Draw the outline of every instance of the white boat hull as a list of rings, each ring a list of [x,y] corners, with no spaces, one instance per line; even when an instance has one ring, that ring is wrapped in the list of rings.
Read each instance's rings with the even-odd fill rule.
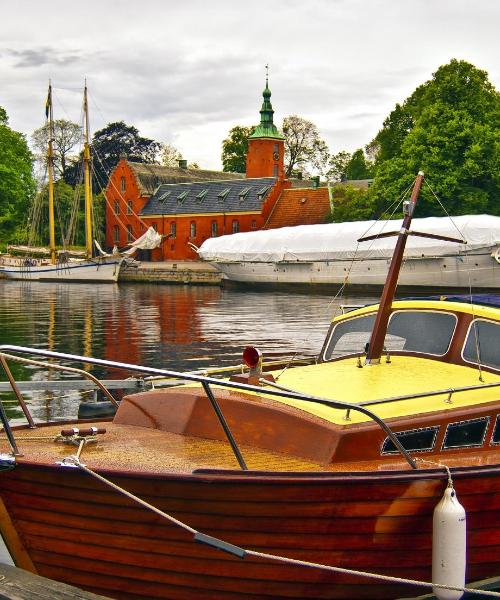
[[[391,259],[381,258],[366,259],[360,260],[349,260],[260,262],[246,261],[225,262],[211,261],[222,273],[225,280],[235,282],[250,284],[291,284],[340,285],[346,282],[351,286],[383,286]],[[500,288],[500,265],[491,254],[492,248],[483,253],[406,259],[402,267],[399,279],[399,286],[441,288],[482,288],[487,289]]]
[[[9,279],[22,280],[55,281],[86,282],[117,282],[120,269],[123,258],[113,258],[73,261],[62,263],[56,265],[39,263],[41,261],[33,261],[30,263],[24,259],[11,259],[8,264],[0,265],[0,274]]]

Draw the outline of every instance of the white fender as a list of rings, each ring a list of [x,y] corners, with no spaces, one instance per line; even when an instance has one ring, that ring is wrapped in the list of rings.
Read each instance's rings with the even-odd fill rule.
[[[458,501],[455,490],[451,487],[447,487],[441,500],[435,508],[433,518],[432,570],[432,583],[460,587],[465,587],[466,555],[466,514],[464,508]],[[433,587],[433,592],[439,600],[458,600],[463,596],[462,592]]]

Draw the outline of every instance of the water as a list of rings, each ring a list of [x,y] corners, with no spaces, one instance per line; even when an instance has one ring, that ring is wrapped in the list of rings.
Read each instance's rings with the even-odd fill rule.
[[[246,345],[252,344],[261,349],[267,359],[291,357],[296,353],[312,356],[318,354],[333,314],[338,312],[340,303],[364,304],[375,301],[376,297],[358,296],[345,297],[332,301],[331,295],[313,295],[278,292],[257,292],[221,289],[217,287],[128,284],[113,285],[105,284],[83,285],[62,283],[22,282],[0,280],[0,342],[150,366],[184,371],[210,367],[240,364],[242,351]],[[24,395],[36,420],[75,418],[81,394],[76,393],[35,392]],[[17,380],[34,380],[67,377],[38,367],[9,363]],[[129,376],[124,372],[108,372],[96,367],[91,371],[99,377],[119,378]],[[23,416],[13,404],[6,404],[9,415],[15,423]],[[3,399],[12,397],[4,394]]]

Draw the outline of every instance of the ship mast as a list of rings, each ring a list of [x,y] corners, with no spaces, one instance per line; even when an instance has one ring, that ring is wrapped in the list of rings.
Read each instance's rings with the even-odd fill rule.
[[[397,236],[397,241],[384,287],[367,350],[365,363],[368,365],[379,364],[384,348],[384,343],[391,314],[392,303],[394,299],[406,244],[409,235],[457,243],[466,244],[466,240],[424,232],[410,231],[410,227],[420,191],[424,178],[424,173],[420,171],[415,180],[410,200],[404,203],[404,219],[400,230],[360,238],[358,242],[367,241],[392,236]]]
[[[48,94],[46,104],[46,116],[48,119],[49,130],[47,159],[48,179],[48,187],[49,199],[48,203],[49,213],[49,238],[50,260],[51,264],[56,264],[57,260],[56,255],[55,230],[54,205],[54,163],[53,142],[54,134],[53,119],[52,96],[52,91],[51,82],[49,80]]]
[[[89,122],[88,111],[87,90],[87,86],[85,81],[84,94],[84,104],[83,108],[84,116],[84,180],[85,206],[85,238],[86,254],[87,258],[91,258],[93,250],[92,219],[92,194],[90,172],[90,164],[91,158],[89,140]]]

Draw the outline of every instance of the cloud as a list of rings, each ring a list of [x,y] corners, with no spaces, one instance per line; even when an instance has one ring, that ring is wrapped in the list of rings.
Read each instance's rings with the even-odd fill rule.
[[[60,67],[68,66],[80,61],[82,56],[79,53],[74,51],[67,53],[49,46],[43,46],[35,49],[30,48],[18,50],[5,49],[1,54],[14,58],[14,62],[13,66],[16,68],[30,68],[50,65]]]

